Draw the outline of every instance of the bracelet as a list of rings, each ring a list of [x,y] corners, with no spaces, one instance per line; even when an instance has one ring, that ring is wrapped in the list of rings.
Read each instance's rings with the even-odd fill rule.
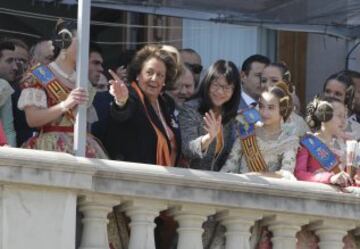
[[[64,101],[61,101],[60,104],[59,103],[62,113],[68,112],[67,111],[70,109],[66,107]]]

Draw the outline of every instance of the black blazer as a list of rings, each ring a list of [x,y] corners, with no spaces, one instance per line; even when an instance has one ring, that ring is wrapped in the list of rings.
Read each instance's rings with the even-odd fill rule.
[[[152,164],[156,164],[156,156],[157,138],[156,133],[146,115],[144,107],[135,91],[129,86],[129,98],[126,104],[123,108],[119,108],[114,102],[111,103],[109,120],[105,138],[105,146],[111,159]],[[159,105],[168,125],[174,131],[178,151],[177,156],[179,155],[181,146],[179,134],[172,118],[175,106],[174,103],[170,103],[170,99],[159,96]],[[145,97],[145,103],[151,119],[167,139],[164,127],[162,125],[160,120],[150,104]],[[167,141],[167,142],[170,149],[170,141]]]

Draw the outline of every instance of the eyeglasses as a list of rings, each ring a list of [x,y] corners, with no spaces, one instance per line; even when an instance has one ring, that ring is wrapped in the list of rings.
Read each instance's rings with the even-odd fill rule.
[[[220,91],[218,90],[222,89],[224,93],[229,94],[233,92],[234,88],[234,86],[232,85],[222,85],[217,82],[213,82],[210,87],[211,87],[213,91]]]
[[[199,64],[197,64],[185,63],[186,66],[189,67],[190,70],[195,74],[200,74],[203,68],[203,66]]]

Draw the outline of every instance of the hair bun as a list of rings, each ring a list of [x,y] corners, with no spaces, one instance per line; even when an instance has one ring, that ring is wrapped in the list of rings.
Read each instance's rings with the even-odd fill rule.
[[[65,21],[64,19],[60,18],[57,22],[55,27],[55,31],[54,38],[52,39],[54,46],[61,50],[62,49],[67,49],[71,44],[73,36],[71,31],[76,29],[76,23],[72,21]]]
[[[277,83],[274,86],[269,89],[269,92],[273,93],[279,100],[280,109],[280,113],[284,120],[285,122],[291,114],[291,113],[293,109],[293,101],[291,93],[289,91],[288,86],[285,82],[281,81]]]
[[[283,90],[286,94],[286,95],[290,95],[291,94],[289,90],[288,84],[282,81],[277,82],[274,86],[275,87],[277,87]]]

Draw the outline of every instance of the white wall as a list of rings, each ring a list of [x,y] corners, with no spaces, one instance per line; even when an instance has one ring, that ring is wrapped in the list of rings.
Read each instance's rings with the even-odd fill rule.
[[[308,34],[307,55],[307,62],[306,89],[306,101],[308,102],[312,99],[314,95],[322,92],[323,84],[327,77],[345,68],[345,60],[347,52],[347,42],[343,39],[331,37],[325,35],[313,34]]]
[[[241,66],[243,61],[249,56],[256,53],[260,53],[266,55],[270,55],[274,54],[275,46],[275,36],[272,36],[269,31],[255,27],[249,26],[232,25],[198,21],[183,19],[183,48],[191,48],[197,51],[201,55],[204,67],[206,68],[219,59],[224,59],[233,61],[237,66]]]

